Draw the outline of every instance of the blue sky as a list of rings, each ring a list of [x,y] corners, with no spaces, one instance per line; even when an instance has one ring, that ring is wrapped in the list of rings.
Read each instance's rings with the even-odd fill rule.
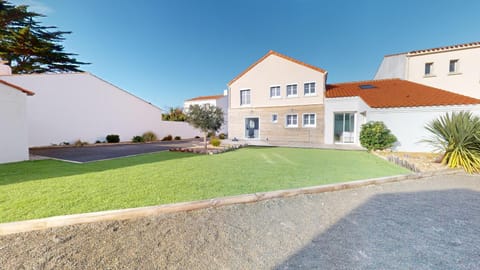
[[[28,4],[34,10],[45,14],[44,24],[58,26],[61,30],[72,31],[64,43],[67,52],[78,53],[78,60],[93,63],[82,68],[164,109],[184,104],[183,100],[200,95],[221,94],[230,80],[271,49],[327,70],[329,83],[372,79],[384,55],[407,51],[476,41],[480,41],[480,0],[453,1],[449,0],[357,1],[289,0],[245,0],[239,1],[217,0],[141,0],[137,1],[117,0],[13,0],[13,4]]]

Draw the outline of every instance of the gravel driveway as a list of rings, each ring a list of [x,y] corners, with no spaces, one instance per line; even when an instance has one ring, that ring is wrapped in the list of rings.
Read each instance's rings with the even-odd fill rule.
[[[79,225],[0,237],[0,269],[271,269],[480,269],[480,176],[441,176],[348,190],[264,201],[251,204],[230,206],[130,220]]]

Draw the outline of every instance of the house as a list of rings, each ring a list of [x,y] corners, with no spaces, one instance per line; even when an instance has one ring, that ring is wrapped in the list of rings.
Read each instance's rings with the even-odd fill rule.
[[[230,138],[276,142],[324,143],[324,95],[327,72],[322,69],[297,60],[274,51],[270,51],[228,83],[229,99],[228,128]]]
[[[480,98],[480,41],[471,43],[413,51],[405,53],[394,54],[385,56],[379,67],[374,79],[398,78],[438,88],[460,94],[470,96],[476,98]]]
[[[224,118],[224,123],[219,131],[219,133],[229,134],[228,133],[228,92],[229,91],[225,90],[223,95],[219,95],[201,96],[189,99],[184,101],[184,111],[188,111],[189,106],[192,105],[201,105],[208,104],[221,108],[223,112]]]
[[[385,79],[368,81],[327,84],[325,95],[325,144],[349,144],[360,145],[359,136],[361,125],[369,121],[383,121],[396,137],[398,141],[393,148],[398,151],[418,152],[434,150],[426,143],[421,142],[430,136],[425,128],[427,123],[440,116],[451,112],[468,111],[480,115],[480,100],[466,96],[401,79]]]
[[[0,80],[0,159],[0,163],[4,163],[21,161],[29,159],[28,148],[28,132],[26,108],[27,100],[27,96],[34,96],[33,92],[21,87],[2,80]],[[0,68],[2,72],[7,73],[12,71],[6,66]]]
[[[74,142],[80,140],[92,143],[105,140],[107,134],[119,134],[121,141],[130,141],[133,136],[140,135],[147,131],[152,131],[160,138],[169,134],[186,138],[191,138],[201,133],[184,122],[162,121],[162,109],[89,73],[83,72],[80,73],[64,73],[20,75],[0,74],[0,79],[12,84],[35,91],[36,95],[26,101],[26,107],[28,134],[28,145],[31,147]]]

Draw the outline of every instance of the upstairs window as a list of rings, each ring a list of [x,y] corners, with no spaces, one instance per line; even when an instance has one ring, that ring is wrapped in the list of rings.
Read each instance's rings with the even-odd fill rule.
[[[316,82],[312,82],[308,83],[305,83],[304,86],[304,95],[314,95],[316,94],[315,83]]]
[[[240,105],[247,105],[251,104],[250,101],[251,103],[250,96],[250,90],[241,90],[240,93]]]
[[[286,92],[287,90],[287,97],[289,97],[298,96],[297,89],[297,84],[290,84],[292,85],[287,85]]]
[[[425,70],[424,75],[427,76],[431,76],[433,73],[433,63],[431,62],[429,63],[425,63]]]
[[[458,59],[453,59],[455,60],[450,60],[449,65],[449,73],[457,73],[458,71]]]
[[[280,86],[274,86],[270,87],[270,97],[273,98],[279,98],[281,96],[280,91]]]

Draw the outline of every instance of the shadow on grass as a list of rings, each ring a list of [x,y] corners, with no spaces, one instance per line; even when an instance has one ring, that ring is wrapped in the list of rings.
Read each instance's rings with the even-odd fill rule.
[[[471,190],[461,189],[454,190],[408,193],[397,193],[376,195],[344,217],[327,230],[317,236],[307,245],[281,264],[275,269],[480,269],[480,193]]]
[[[115,159],[78,164],[54,160],[41,160],[20,162],[0,165],[0,185],[14,184],[34,180],[76,175],[111,170],[133,166],[159,162],[176,159],[188,158],[198,156],[197,154],[188,153],[170,152],[165,152],[149,153],[136,156],[120,158]]]

